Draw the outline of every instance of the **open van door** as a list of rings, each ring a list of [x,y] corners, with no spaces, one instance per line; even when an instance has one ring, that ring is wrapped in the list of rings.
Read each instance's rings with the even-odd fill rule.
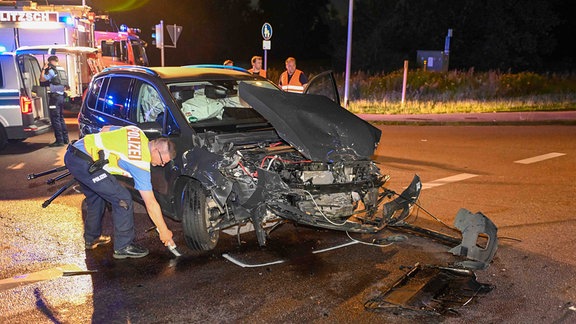
[[[308,82],[304,91],[304,94],[312,94],[323,95],[327,97],[336,103],[340,105],[340,98],[338,90],[334,76],[332,71],[325,71],[315,76]]]
[[[16,55],[25,55],[23,54],[33,55],[37,58],[42,66],[49,56],[54,55],[58,56],[60,65],[68,73],[68,85],[70,89],[66,92],[70,98],[70,102],[74,105],[80,106],[84,90],[87,88],[92,76],[102,70],[102,66],[100,61],[101,55],[97,48],[77,46],[53,45],[40,45],[36,46],[25,46],[21,47],[16,50]]]

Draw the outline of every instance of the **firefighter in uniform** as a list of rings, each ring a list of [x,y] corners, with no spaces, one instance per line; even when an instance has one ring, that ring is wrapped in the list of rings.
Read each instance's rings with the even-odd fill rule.
[[[266,70],[263,70],[262,67],[262,57],[260,56],[253,56],[251,60],[252,68],[247,71],[251,73],[252,74],[259,75],[265,78],[266,78]]]
[[[308,80],[304,73],[300,70],[296,69],[296,59],[292,57],[288,57],[285,62],[286,71],[281,74],[279,81],[279,85],[283,90],[288,92],[303,93],[305,87],[308,82]]]
[[[135,234],[134,227],[133,202],[129,191],[121,185],[112,174],[127,176],[134,179],[134,187],[141,195],[148,213],[159,232],[161,241],[167,246],[174,246],[172,235],[165,222],[159,205],[153,193],[151,181],[150,166],[163,166],[176,156],[175,144],[165,137],[150,141],[140,129],[134,126],[120,127],[105,126],[100,133],[86,135],[84,138],[68,146],[64,159],[65,164],[69,171],[80,184],[86,199],[87,206],[84,229],[85,248],[89,250],[110,242],[110,236],[102,235],[102,219],[107,201],[112,207],[114,258],[119,259],[144,257],[148,254],[148,250],[134,243]],[[108,160],[100,167],[94,168],[95,162],[101,163],[104,159]]]

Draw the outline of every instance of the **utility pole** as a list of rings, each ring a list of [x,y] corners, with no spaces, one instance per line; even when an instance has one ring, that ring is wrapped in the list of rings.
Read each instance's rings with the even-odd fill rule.
[[[346,61],[345,83],[344,96],[344,108],[348,109],[349,93],[349,81],[350,77],[351,59],[352,35],[353,13],[353,0],[349,0],[348,24],[347,42]]]

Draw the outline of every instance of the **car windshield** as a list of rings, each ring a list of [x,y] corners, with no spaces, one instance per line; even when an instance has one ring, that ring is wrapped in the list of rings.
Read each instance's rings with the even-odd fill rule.
[[[190,125],[195,128],[203,128],[225,126],[234,126],[259,124],[268,123],[265,119],[248,104],[240,98],[238,88],[239,83],[243,82],[260,87],[278,90],[271,82],[259,80],[211,80],[207,81],[198,81],[171,83],[168,86],[182,113]]]

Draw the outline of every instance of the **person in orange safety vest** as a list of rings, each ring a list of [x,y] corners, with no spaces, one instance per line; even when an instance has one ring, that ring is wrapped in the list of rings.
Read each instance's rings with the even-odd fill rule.
[[[265,78],[266,78],[266,70],[262,69],[262,57],[260,56],[253,56],[251,60],[252,68],[247,71],[251,73],[252,74],[259,75]]]
[[[283,90],[288,92],[303,93],[305,87],[308,82],[308,80],[304,73],[300,70],[296,69],[296,59],[292,57],[288,57],[285,62],[286,70],[280,77],[279,81],[279,85]]]

